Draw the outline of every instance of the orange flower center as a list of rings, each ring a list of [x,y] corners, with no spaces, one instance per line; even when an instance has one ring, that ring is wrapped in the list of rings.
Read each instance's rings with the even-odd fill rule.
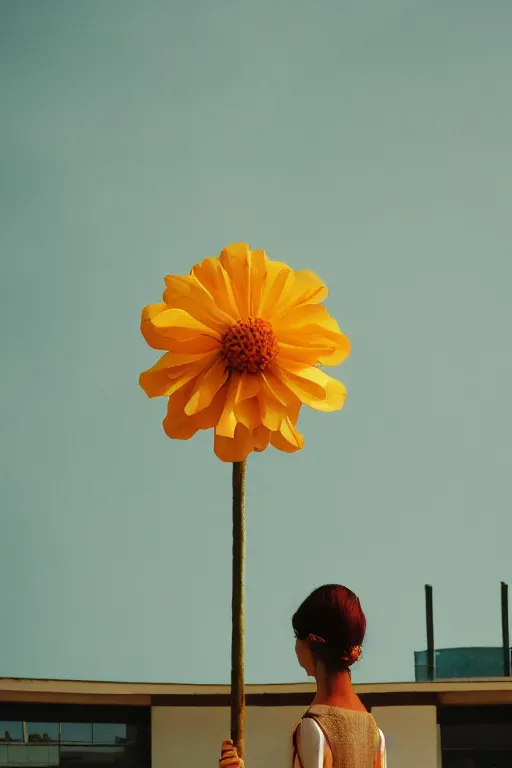
[[[246,321],[239,321],[229,328],[223,335],[221,341],[221,355],[229,369],[238,371],[242,373],[257,374],[266,370],[278,354],[279,349],[276,335],[270,323],[260,318],[250,318]]]

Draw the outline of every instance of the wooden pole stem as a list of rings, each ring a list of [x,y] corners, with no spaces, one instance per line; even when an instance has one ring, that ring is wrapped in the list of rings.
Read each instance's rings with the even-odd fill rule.
[[[245,479],[246,461],[233,463],[232,483],[233,499],[232,505],[233,519],[232,592],[232,648],[231,671],[231,737],[237,748],[239,756],[244,759],[245,713],[244,668],[245,634],[245,594],[244,581],[245,559]]]

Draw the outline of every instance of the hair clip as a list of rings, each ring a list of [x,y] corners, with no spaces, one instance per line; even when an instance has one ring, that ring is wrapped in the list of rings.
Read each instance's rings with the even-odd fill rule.
[[[308,637],[308,642],[310,645],[313,644],[326,644],[326,640],[323,638],[319,636],[312,634],[311,633]]]

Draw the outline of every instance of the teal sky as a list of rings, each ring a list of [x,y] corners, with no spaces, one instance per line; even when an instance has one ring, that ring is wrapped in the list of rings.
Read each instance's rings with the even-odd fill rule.
[[[313,268],[330,286],[328,306],[352,341],[353,355],[335,372],[349,387],[346,408],[336,415],[303,412],[306,449],[292,457],[272,451],[252,457],[248,469],[247,672],[249,682],[300,681],[289,618],[303,596],[324,581],[344,582],[360,595],[370,626],[358,681],[413,680],[413,652],[425,646],[423,585],[433,583],[437,646],[500,644],[499,581],[512,581],[510,492],[512,407],[511,304],[512,102],[512,4],[507,0],[336,0],[265,0],[173,2],[169,0],[0,1],[0,77],[1,97],[0,248],[2,263],[2,500],[0,548],[0,675],[212,683],[229,679],[230,595],[230,467],[216,460],[208,432],[187,443],[171,442],[161,430],[165,401],[149,401],[138,387],[138,374],[156,359],[139,334],[140,308],[160,298],[165,273],[186,273],[195,262],[240,239],[297,268]]]

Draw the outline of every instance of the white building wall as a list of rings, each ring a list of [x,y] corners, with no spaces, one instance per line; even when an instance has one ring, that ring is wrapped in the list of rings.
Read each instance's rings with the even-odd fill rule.
[[[222,740],[229,737],[229,709],[221,707],[153,707],[152,712],[152,768],[216,768]],[[376,707],[371,711],[386,736],[388,757],[388,768],[441,768],[439,760],[439,742],[435,707],[414,706],[410,707]],[[294,725],[304,712],[304,707],[249,707],[247,711],[246,750],[246,768],[290,768],[290,734]]]
[[[374,707],[372,712],[386,739],[388,768],[441,768],[440,742],[436,706],[410,706],[408,707]]]
[[[152,768],[216,768],[222,742],[229,737],[229,709],[222,707],[153,707],[152,712]],[[290,758],[290,733],[304,711],[304,707],[249,707],[247,711],[246,732],[246,766],[250,768],[289,768]]]

